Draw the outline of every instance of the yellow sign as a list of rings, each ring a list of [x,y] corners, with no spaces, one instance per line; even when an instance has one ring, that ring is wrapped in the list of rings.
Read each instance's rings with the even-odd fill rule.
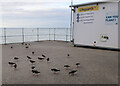
[[[78,12],[84,12],[91,11],[95,11],[99,10],[99,6],[98,5],[96,6],[92,6],[86,7],[78,8]]]

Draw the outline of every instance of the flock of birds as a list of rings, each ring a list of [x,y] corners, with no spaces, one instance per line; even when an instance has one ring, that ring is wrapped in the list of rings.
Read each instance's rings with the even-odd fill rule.
[[[33,64],[37,61],[32,60],[31,56],[28,56],[26,57],[32,65],[31,69],[31,73],[32,71],[33,75],[37,75],[40,74],[40,71],[36,70],[35,64],[34,66]],[[50,58],[46,58],[46,55],[42,54],[41,56],[37,58],[37,59],[41,61],[45,59],[46,59],[47,62],[51,61],[50,60]],[[17,63],[13,61],[9,61],[8,64],[12,67],[13,67],[15,71],[17,68]],[[54,68],[52,68],[51,71],[55,74],[60,72],[60,69]],[[78,70],[72,70],[67,74],[72,75],[76,74]],[[29,45],[31,44],[27,43],[22,43],[20,44],[25,45],[25,48],[29,48]],[[70,65],[64,65],[64,67],[66,70],[70,68]],[[19,61],[20,58],[16,57],[12,58],[17,61]],[[75,64],[77,68],[80,66],[80,63],[78,62]],[[34,55],[36,53],[34,51],[30,53]],[[67,57],[70,57],[70,54],[67,54]],[[11,50],[13,47],[14,46],[11,46]]]

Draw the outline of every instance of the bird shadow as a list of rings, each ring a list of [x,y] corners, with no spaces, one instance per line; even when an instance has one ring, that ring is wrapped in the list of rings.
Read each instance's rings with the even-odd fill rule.
[[[47,62],[48,64],[53,62],[50,61]]]
[[[72,75],[68,74],[70,78],[71,77],[78,77],[78,75],[76,74],[70,74]]]

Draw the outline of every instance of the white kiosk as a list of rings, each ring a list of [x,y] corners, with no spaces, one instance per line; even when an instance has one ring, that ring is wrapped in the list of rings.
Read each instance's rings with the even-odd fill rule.
[[[73,15],[73,35],[74,45],[76,46],[80,46],[100,48],[111,49],[115,49],[119,50],[120,48],[120,16],[119,18],[120,11],[120,5],[119,1],[100,1],[98,2],[94,2],[82,4],[74,5],[70,6],[72,7]]]

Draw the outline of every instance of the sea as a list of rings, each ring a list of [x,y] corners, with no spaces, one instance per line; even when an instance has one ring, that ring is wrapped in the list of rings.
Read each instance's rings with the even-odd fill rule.
[[[53,40],[66,41],[70,41],[71,39],[70,40],[71,33],[70,28],[0,28],[0,44],[10,43],[14,43],[27,42],[38,41],[49,40]]]

